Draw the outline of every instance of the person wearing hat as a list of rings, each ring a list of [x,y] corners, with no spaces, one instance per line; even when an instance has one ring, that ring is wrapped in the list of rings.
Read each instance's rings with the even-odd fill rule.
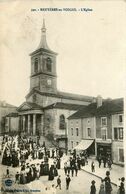
[[[90,194],[96,194],[96,191],[95,182],[96,181],[92,180],[90,190],[91,188]]]
[[[120,194],[125,194],[125,190],[124,185],[125,178],[123,176],[121,179],[120,190]]]
[[[105,190],[106,194],[111,194],[112,188],[111,184],[111,180],[109,176],[110,175],[110,171],[106,171],[106,176],[104,180],[105,182]]]

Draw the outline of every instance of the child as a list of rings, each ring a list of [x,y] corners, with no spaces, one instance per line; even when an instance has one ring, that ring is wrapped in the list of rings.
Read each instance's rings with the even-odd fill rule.
[[[6,172],[6,177],[10,178],[9,177],[9,167],[7,167]]]
[[[56,189],[58,186],[61,191],[61,180],[60,175],[57,179],[57,184]]]

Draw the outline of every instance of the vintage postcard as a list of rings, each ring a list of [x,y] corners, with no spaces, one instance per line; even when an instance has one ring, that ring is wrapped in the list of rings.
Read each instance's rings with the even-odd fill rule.
[[[77,0],[60,1],[32,0],[25,1],[23,0],[4,1],[0,0],[0,7],[0,105],[0,192],[4,194],[8,193],[12,193],[73,194],[125,194],[125,170],[124,165],[125,161],[124,152],[124,126],[125,122],[124,115],[125,84],[126,80],[125,76],[126,48],[126,1],[121,1]]]

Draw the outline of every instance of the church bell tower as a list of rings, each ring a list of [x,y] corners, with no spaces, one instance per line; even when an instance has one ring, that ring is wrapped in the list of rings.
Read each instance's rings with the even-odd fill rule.
[[[31,58],[31,67],[30,86],[30,91],[34,88],[40,91],[40,92],[51,93],[56,93],[57,91],[57,84],[56,65],[56,59],[57,53],[53,52],[48,46],[46,39],[46,33],[45,20],[43,20],[43,25],[41,31],[41,38],[40,43],[38,47],[35,51],[30,54]]]

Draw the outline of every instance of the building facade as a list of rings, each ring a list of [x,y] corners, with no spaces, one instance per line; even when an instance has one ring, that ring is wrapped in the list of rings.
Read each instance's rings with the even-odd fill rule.
[[[106,157],[110,156],[112,159],[114,163],[123,163],[124,161],[123,145],[123,113],[124,107],[123,102],[123,98],[119,98],[121,99],[117,99],[111,100],[109,99],[103,102],[101,107],[98,108],[96,114],[96,142],[97,156],[99,156],[99,154]],[[119,122],[119,119],[120,119],[122,122]],[[118,134],[117,137],[116,139],[116,134]]]
[[[124,145],[123,141],[124,137],[123,132],[124,134],[124,128],[123,130],[124,123],[123,116],[124,118],[123,111],[121,111],[117,113],[112,115],[112,143],[113,141],[112,146],[112,150],[113,150],[112,154],[114,163],[116,163],[123,164],[124,162]]]
[[[96,158],[98,158],[100,154],[103,158],[110,156],[115,164],[124,164],[124,155],[123,134],[123,109],[124,107],[122,98],[118,99],[110,100],[112,99],[103,100],[99,97],[98,96],[97,103],[93,103],[83,108],[75,113],[69,117],[69,121],[68,142],[68,148],[70,149],[74,149],[79,148],[79,144],[77,148],[76,143],[76,139],[77,141],[76,133],[71,132],[76,129],[76,122],[79,121],[79,129],[80,137],[79,135],[80,146],[81,144],[80,149],[81,149],[85,148],[85,144],[87,144],[87,140],[91,140],[90,139],[94,140],[92,144],[87,147],[87,150],[91,156],[92,155],[94,154]],[[81,141],[83,141],[83,146],[81,142]]]

